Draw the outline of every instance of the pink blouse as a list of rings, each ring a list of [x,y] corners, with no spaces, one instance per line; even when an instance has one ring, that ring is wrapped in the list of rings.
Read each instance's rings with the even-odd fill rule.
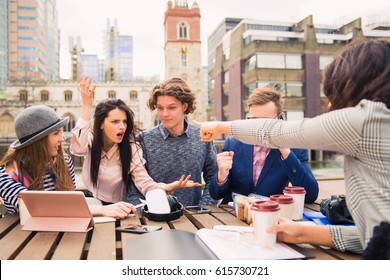
[[[111,202],[113,203],[125,200],[126,194],[126,186],[122,179],[122,173],[120,161],[119,146],[116,144],[107,152],[102,151],[97,184],[96,188],[93,187],[92,181],[90,176],[91,154],[91,148],[93,135],[90,129],[91,123],[79,118],[74,129],[72,131],[72,136],[70,148],[70,152],[76,156],[84,157],[82,172],[82,180],[86,188],[93,193],[94,197],[106,202]],[[166,184],[154,182],[147,172],[144,165],[145,161],[142,154],[142,149],[139,145],[132,143],[132,160],[129,171],[135,185],[144,196],[148,190],[159,188],[165,189]]]

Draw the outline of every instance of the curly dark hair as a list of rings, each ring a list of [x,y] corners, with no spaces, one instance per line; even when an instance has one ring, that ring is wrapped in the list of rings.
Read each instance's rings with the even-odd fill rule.
[[[365,99],[373,101],[383,102],[390,109],[390,39],[372,39],[370,40],[352,42],[345,47],[324,70],[324,81],[323,85],[324,93],[328,98],[330,104],[327,107],[329,111],[348,107],[352,107],[358,104],[361,100]]]
[[[170,96],[174,97],[179,100],[183,104],[188,104],[187,110],[183,113],[188,114],[193,113],[196,109],[196,99],[195,95],[192,91],[188,85],[184,80],[180,78],[175,77],[166,80],[154,86],[150,93],[149,98],[147,102],[147,105],[150,110],[155,110],[157,106],[157,98],[160,96]]]

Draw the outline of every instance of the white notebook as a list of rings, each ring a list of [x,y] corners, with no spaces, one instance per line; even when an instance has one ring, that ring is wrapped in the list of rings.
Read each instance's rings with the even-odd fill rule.
[[[266,260],[281,259],[302,259],[306,257],[297,251],[282,243],[276,243],[274,246],[266,248],[256,244],[250,227],[224,226],[219,226],[212,229],[200,229],[196,234],[209,248],[219,259],[223,260],[246,259],[246,260],[253,259],[262,259]]]

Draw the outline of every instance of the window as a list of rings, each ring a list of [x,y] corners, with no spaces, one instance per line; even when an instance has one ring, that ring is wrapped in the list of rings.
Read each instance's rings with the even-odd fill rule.
[[[138,92],[135,90],[131,90],[129,93],[130,102],[131,101],[136,101],[138,96]]]
[[[18,6],[17,9],[20,10],[25,10],[34,11],[38,8],[35,7],[29,6]]]
[[[5,134],[12,133],[14,132],[14,119],[10,113],[9,115],[8,111],[0,116],[0,131]]]
[[[245,61],[245,72],[248,71],[255,69],[256,65],[256,57],[255,55],[251,57]]]
[[[28,94],[27,90],[20,90],[19,93],[19,100],[23,102],[27,102],[28,98]]]
[[[228,83],[229,81],[229,71],[225,71],[223,75],[223,83]]]
[[[285,111],[284,114],[284,118],[285,120],[294,121],[302,120],[304,117],[304,112],[302,111]]]
[[[285,94],[288,97],[301,97],[303,96],[302,83],[286,83],[285,89],[286,87]]]
[[[18,20],[26,20],[35,21],[38,19],[36,17],[24,16],[18,16],[18,18],[17,16]]]
[[[181,53],[181,67],[187,67],[187,54],[185,53]]]
[[[286,63],[286,69],[302,69],[302,60],[301,55],[297,54],[298,55],[285,55]]]
[[[256,83],[252,83],[248,85],[247,84],[246,91],[246,100],[249,96],[249,95],[253,93],[253,92],[256,88]]]
[[[72,91],[68,90],[67,89],[64,93],[64,97],[65,101],[72,101]]]
[[[40,92],[41,96],[41,101],[49,101],[49,92],[47,90],[43,90]]]
[[[34,46],[18,46],[18,50],[28,50],[37,51],[38,49],[38,47]]]
[[[112,90],[111,90],[109,91],[108,92],[108,97],[114,99],[116,99],[116,91]]]
[[[277,68],[284,69],[285,67],[284,55],[280,54],[269,54],[261,53],[263,54],[258,54],[257,59],[257,67],[260,68]]]
[[[34,41],[38,41],[37,37],[33,36],[18,36],[18,40]]]
[[[36,56],[18,56],[18,60],[21,61],[38,61],[38,57]]]
[[[302,69],[302,59],[300,54],[286,54],[266,53],[261,53],[257,54],[257,67],[260,68],[286,69]]]
[[[189,39],[188,36],[188,27],[186,23],[182,22],[179,24],[178,37],[180,39]]]
[[[69,117],[69,121],[67,125],[63,127],[63,131],[66,132],[71,132],[71,130],[75,127],[76,119],[71,113],[67,113],[62,117]]]
[[[18,30],[29,30],[33,31],[37,30],[37,27],[23,26],[18,26]]]
[[[283,95],[281,96],[290,97],[302,97],[303,95],[303,84],[300,82],[291,82],[285,83],[287,82],[269,81],[260,81],[258,82],[257,83],[257,87],[274,87]]]

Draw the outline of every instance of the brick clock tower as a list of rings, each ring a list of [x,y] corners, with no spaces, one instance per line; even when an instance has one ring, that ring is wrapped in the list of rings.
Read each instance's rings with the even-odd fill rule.
[[[197,110],[192,114],[188,115],[189,121],[193,119],[206,121],[206,107],[203,86],[203,79],[201,63],[200,16],[200,10],[196,1],[195,1],[190,9],[186,0],[168,1],[164,19],[165,37],[165,43],[164,47],[165,55],[165,78],[179,77],[185,80],[196,95],[197,103]]]

